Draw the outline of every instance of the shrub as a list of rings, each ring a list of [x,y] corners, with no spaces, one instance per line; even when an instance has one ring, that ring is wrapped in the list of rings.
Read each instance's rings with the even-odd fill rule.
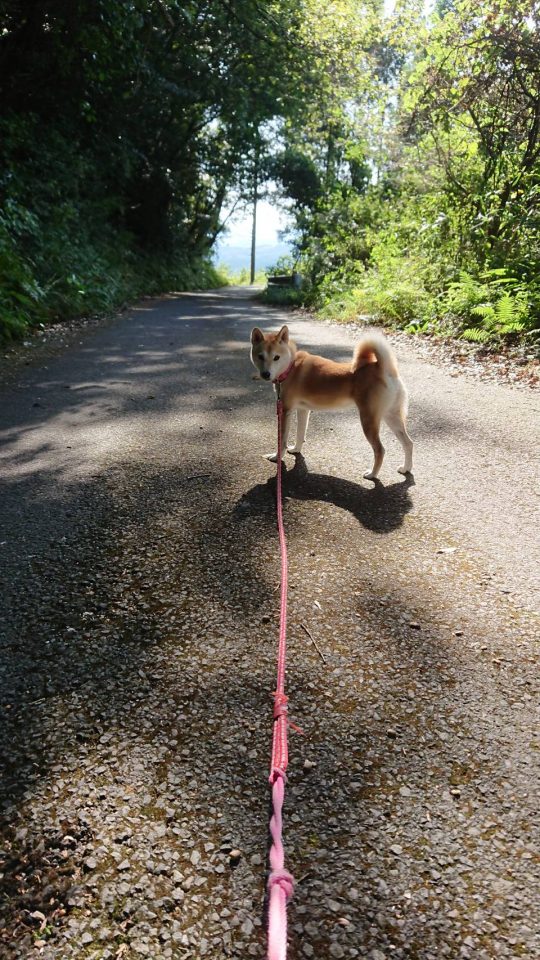
[[[481,343],[501,340],[534,329],[535,320],[530,297],[527,288],[514,277],[508,275],[503,267],[487,271],[479,280],[466,271],[461,272],[458,280],[450,284],[441,304],[441,312],[445,323],[453,333],[474,342]]]

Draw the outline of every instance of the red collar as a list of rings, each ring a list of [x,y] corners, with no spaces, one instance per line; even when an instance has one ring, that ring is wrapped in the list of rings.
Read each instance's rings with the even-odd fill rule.
[[[295,360],[293,359],[290,364],[285,371],[272,381],[274,383],[282,383],[289,375],[295,364]]]

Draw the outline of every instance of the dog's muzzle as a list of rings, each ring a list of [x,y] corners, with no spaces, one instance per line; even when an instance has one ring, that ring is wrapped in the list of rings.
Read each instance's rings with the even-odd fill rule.
[[[261,377],[266,380],[269,380],[270,378],[270,372],[268,371],[265,371],[261,372]]]

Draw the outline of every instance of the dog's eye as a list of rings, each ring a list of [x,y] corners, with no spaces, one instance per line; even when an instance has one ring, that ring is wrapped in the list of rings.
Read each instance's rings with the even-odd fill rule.
[[[274,356],[274,361],[278,361],[280,359],[279,355]]]

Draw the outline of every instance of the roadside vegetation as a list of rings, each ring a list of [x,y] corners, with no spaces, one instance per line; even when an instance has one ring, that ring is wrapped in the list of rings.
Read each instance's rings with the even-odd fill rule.
[[[132,0],[119,3],[103,0],[11,0],[0,7],[0,340],[22,335],[32,326],[82,315],[107,312],[144,293],[219,285],[227,280],[211,263],[211,249],[222,227],[221,212],[227,193],[249,193],[261,151],[259,129],[266,123],[297,113],[307,98],[307,87],[319,83],[316,52],[302,41],[302,2],[279,0],[264,6],[253,0]]]
[[[379,0],[338,0],[324,5],[315,0],[206,0],[112,3],[107,0],[13,0],[0,6],[0,338],[19,336],[31,326],[74,316],[108,312],[142,294],[223,284],[227,278],[211,264],[212,247],[223,228],[222,211],[234,197],[242,205],[265,193],[265,183],[277,184],[293,212],[293,259],[279,270],[295,268],[305,278],[302,293],[272,290],[266,297],[307,303],[329,318],[350,319],[363,315],[413,331],[444,333],[487,344],[518,340],[536,347],[540,324],[540,7],[537,0],[438,0],[430,12],[416,0],[397,0],[393,10]]]
[[[471,0],[439,0],[429,17],[421,5],[404,0],[387,19],[375,12],[366,33],[364,57],[368,67],[358,79],[343,75],[335,88],[334,107],[325,125],[319,123],[320,109],[315,107],[308,137],[305,129],[290,127],[280,173],[285,192],[295,198],[295,257],[277,268],[293,267],[305,276],[302,300],[327,317],[349,320],[362,315],[415,332],[446,334],[489,345],[520,340],[537,349],[540,321],[540,6],[531,0],[489,0],[481,6]],[[268,300],[299,302],[297,291],[268,291]]]
[[[237,270],[233,270],[222,264],[218,264],[219,273],[224,279],[228,285],[241,286],[249,286],[251,283],[251,274],[249,268],[243,267]],[[257,286],[264,286],[267,281],[267,274],[265,270],[260,269],[255,272],[254,283]]]

